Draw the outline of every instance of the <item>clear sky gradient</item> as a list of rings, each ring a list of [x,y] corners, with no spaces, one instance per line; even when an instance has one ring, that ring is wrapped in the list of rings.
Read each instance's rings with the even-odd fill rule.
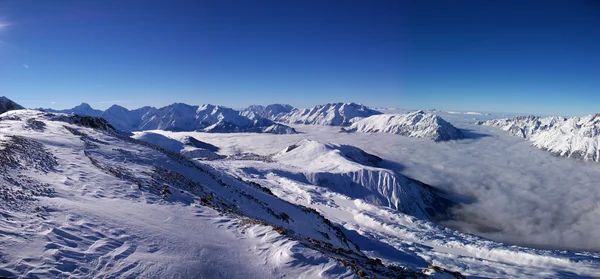
[[[352,101],[378,107],[516,112],[542,114],[582,115],[600,112],[600,5],[598,1],[584,0],[388,1],[317,0],[287,1],[73,1],[0,0],[0,93],[27,107],[69,108],[85,101],[102,110],[115,103],[132,109],[145,105],[162,106],[175,102],[194,104],[213,103],[239,108],[252,104],[287,103],[301,108],[327,102]]]

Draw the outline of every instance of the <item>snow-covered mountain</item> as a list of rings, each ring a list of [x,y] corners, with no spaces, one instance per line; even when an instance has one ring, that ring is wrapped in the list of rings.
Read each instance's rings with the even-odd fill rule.
[[[293,204],[276,197],[268,188],[217,170],[205,164],[188,160],[179,154],[157,146],[120,135],[104,119],[75,115],[56,115],[40,111],[19,110],[3,113],[0,128],[0,189],[3,200],[0,204],[0,230],[3,236],[0,240],[0,276],[14,278],[216,278],[374,278],[422,278],[430,275],[463,277],[435,266],[417,272],[401,266],[390,266],[365,254],[342,230],[313,209]],[[373,158],[352,152],[346,156],[359,156],[354,161],[367,163]],[[284,153],[278,155],[278,159],[292,161]]]
[[[100,117],[102,115],[103,111],[101,110],[93,109],[89,104],[84,102],[77,106],[70,109],[60,110],[54,110],[49,108],[47,109],[43,109],[44,111],[56,113],[76,114],[90,116],[96,117]]]
[[[23,109],[23,107],[4,96],[0,96],[0,114],[4,113],[8,111],[14,110],[18,110]]]
[[[252,105],[245,109],[241,111],[242,115],[246,115],[250,113],[253,113],[264,118],[273,120],[277,119],[280,115],[290,113],[295,108],[290,105],[284,104],[271,104],[266,106],[258,105]]]
[[[382,114],[372,116],[358,120],[348,127],[340,130],[344,132],[383,133],[392,133],[410,137],[425,138],[437,141],[455,140],[464,138],[463,133],[458,129],[437,115],[426,113],[422,111],[417,111],[404,114]]]
[[[156,108],[147,106],[133,110],[129,110],[121,106],[113,105],[103,112],[101,113],[100,117],[104,118],[110,123],[117,129],[123,131],[133,131],[138,130],[142,123],[151,117],[152,114],[158,110]]]
[[[534,146],[541,148],[559,156],[571,157],[581,159],[588,161],[600,162],[600,114],[590,115],[591,116],[567,118],[559,117],[547,117],[525,116],[505,119],[491,120],[478,123],[483,125],[499,127],[511,135],[520,137],[528,140],[532,142]]]
[[[115,104],[105,111],[100,111],[89,108],[86,103],[72,109],[59,111],[48,109],[44,111],[95,116],[103,117],[118,130],[125,131],[163,130],[176,131],[198,131],[218,133],[247,132],[262,133],[285,134],[297,133],[293,128],[277,123],[253,113],[242,114],[235,110],[226,107],[210,105],[194,106],[181,103],[176,103],[159,109],[151,107],[143,107],[132,111]]]
[[[381,114],[380,112],[370,109],[364,105],[353,103],[330,103],[332,104],[318,105],[310,109],[294,109],[288,113],[281,113],[272,117],[271,119],[278,122],[293,124],[329,125],[332,126],[348,126],[358,119],[368,117],[374,115]]]
[[[207,132],[216,132],[220,133],[227,132],[254,132],[263,133],[286,134],[297,133],[294,129],[287,126],[275,123],[270,120],[253,113],[243,115],[238,111],[221,106],[207,105],[203,105],[196,110],[196,117],[197,129]]]
[[[379,166],[383,159],[367,153],[362,150],[352,146],[329,143],[324,144],[313,140],[303,140],[273,155],[272,159],[284,165],[291,167],[289,177],[295,177],[298,172],[311,184],[325,187],[353,198],[359,198],[377,205],[383,205],[422,219],[450,219],[449,208],[454,204],[449,200],[443,197],[432,187]]]

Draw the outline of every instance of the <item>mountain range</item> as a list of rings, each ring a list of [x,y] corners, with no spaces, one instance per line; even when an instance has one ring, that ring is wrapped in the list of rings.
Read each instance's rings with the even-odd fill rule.
[[[297,133],[294,129],[254,114],[242,115],[237,111],[227,107],[210,105],[194,106],[181,103],[176,103],[159,109],[152,107],[144,107],[133,110],[129,110],[121,106],[113,105],[105,111],[93,110],[86,102],[72,109],[62,110],[43,109],[49,112],[73,114],[79,114],[104,118],[117,129],[123,131],[159,130],[180,131],[194,131],[226,133],[237,132],[245,132],[286,134]]]
[[[291,134],[296,133],[295,129],[284,124],[292,124],[342,126],[342,131],[351,132],[378,133],[390,133],[413,137],[427,138],[437,141],[453,140],[464,138],[462,132],[438,116],[421,111],[404,114],[384,114],[360,104],[352,103],[335,103],[319,105],[309,109],[299,109],[283,104],[273,104],[265,106],[253,105],[240,111],[225,107],[211,105],[193,106],[181,103],[177,103],[158,109],[151,107],[143,107],[131,111],[115,104],[105,111],[92,109],[88,104],[84,103],[76,107],[66,110],[59,110],[45,109],[45,111],[61,113],[89,115],[104,118],[118,130],[125,131],[163,130],[172,131],[198,131],[216,133],[247,132],[282,134]]]
[[[426,269],[419,271],[402,266],[385,264],[380,260],[368,255],[338,226],[313,209],[288,202],[276,196],[266,187],[217,170],[206,164],[191,160],[170,150],[122,135],[102,118],[70,114],[58,114],[32,110],[12,110],[2,114],[0,130],[0,178],[2,201],[0,205],[0,228],[3,236],[0,240],[0,276],[12,278],[106,278],[110,277],[137,278],[195,278],[199,277],[240,278],[250,273],[253,278],[312,278],[324,276],[330,278],[425,278],[429,275],[465,278],[459,273],[418,263]],[[345,157],[365,165],[378,159],[353,149],[343,148]],[[288,163],[293,147],[273,157]],[[296,151],[324,147],[312,142],[303,142]],[[211,148],[191,139],[187,139],[188,144]],[[205,106],[203,110],[213,111],[218,108]],[[325,147],[334,152],[341,147]],[[210,122],[211,113],[206,113],[206,121]],[[406,253],[405,258],[415,257]]]
[[[511,135],[523,138],[532,142],[534,146],[548,151],[558,156],[570,157],[581,159],[588,161],[600,162],[600,114],[597,114],[584,117],[565,118],[556,116],[550,117],[524,116],[512,118],[492,120],[477,123],[483,125],[498,127],[505,131]]]
[[[259,106],[251,106],[242,112],[253,112],[263,116],[274,121],[290,124],[328,125],[331,126],[347,126],[356,120],[374,115],[381,114],[381,112],[370,109],[363,105],[354,103],[329,103],[331,104],[318,105],[309,109],[299,109],[286,105],[273,104],[265,107]]]

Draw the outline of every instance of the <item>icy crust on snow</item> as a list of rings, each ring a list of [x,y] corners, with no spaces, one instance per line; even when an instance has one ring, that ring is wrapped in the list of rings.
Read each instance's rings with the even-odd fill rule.
[[[209,277],[232,278],[266,278],[285,277],[296,278],[401,277],[405,276],[422,277],[423,273],[396,266],[385,266],[379,261],[366,257],[356,245],[348,240],[345,233],[314,210],[279,199],[263,186],[219,171],[205,164],[190,161],[179,154],[152,144],[122,136],[110,129],[92,128],[53,119],[53,114],[22,110],[0,115],[0,124],[0,135],[11,135],[3,141],[3,173],[14,177],[3,176],[0,186],[11,202],[2,201],[0,225],[0,276],[30,278],[91,278],[95,277],[154,278],[186,278]],[[26,125],[31,119],[43,123],[43,130]],[[25,188],[39,182],[39,189]]]
[[[439,195],[433,188],[418,181],[408,178],[390,170],[378,167],[381,158],[367,153],[355,147],[330,143],[324,144],[311,140],[303,140],[288,147],[272,156],[274,160],[291,168],[288,176],[293,177],[293,173],[300,172],[310,184],[322,186],[353,198],[361,198],[378,205],[383,205],[423,219],[445,219],[450,217],[449,209],[454,204],[449,200]]]
[[[287,113],[283,113],[272,116],[272,120],[285,123],[294,124],[328,125],[331,126],[345,126],[349,125],[354,121],[361,118],[367,117],[381,113],[377,111],[370,109],[363,105],[354,103],[330,103],[332,104],[318,105],[310,109],[295,109]]]
[[[534,116],[528,116],[486,121],[479,123],[483,125],[499,127],[511,135],[520,137],[531,141],[534,146],[541,148],[559,156],[571,157],[588,161],[600,162],[600,114],[590,115],[591,116],[567,118],[557,117],[547,117],[543,118]]]
[[[371,116],[354,122],[350,127],[342,128],[342,132],[382,133],[388,133],[397,134],[410,137],[425,138],[437,141],[455,140],[464,138],[463,133],[458,129],[438,116],[420,111],[403,114],[384,114]]]

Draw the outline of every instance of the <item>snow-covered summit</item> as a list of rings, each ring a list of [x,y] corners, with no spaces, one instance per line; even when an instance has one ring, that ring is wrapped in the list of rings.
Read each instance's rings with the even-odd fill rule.
[[[371,109],[361,104],[351,103],[329,103],[331,104],[318,105],[310,109],[295,109],[288,113],[280,114],[272,119],[279,122],[294,124],[330,125],[331,126],[347,126],[356,120],[374,115],[380,114],[382,113]]]
[[[584,117],[565,118],[556,116],[550,117],[524,116],[512,118],[492,120],[478,123],[484,125],[498,127],[507,132],[511,135],[520,137],[531,141],[534,146],[541,148],[559,156],[571,157],[581,159],[588,161],[600,162],[600,114],[597,114]]]
[[[0,114],[7,112],[7,111],[24,109],[23,107],[11,100],[4,96],[0,96]]]
[[[290,167],[290,176],[293,177],[295,172],[299,172],[312,184],[325,187],[353,198],[359,198],[378,205],[383,205],[420,218],[433,219],[445,219],[450,217],[449,208],[453,205],[451,201],[441,196],[435,189],[430,186],[379,166],[382,159],[353,146],[319,142],[306,139],[289,146],[272,156],[273,160]]]
[[[253,113],[264,118],[273,120],[277,119],[280,115],[290,113],[295,108],[290,105],[284,104],[271,104],[266,106],[258,105],[252,105],[245,109],[241,111],[241,115],[246,115],[250,113]]]
[[[460,139],[464,138],[463,133],[458,129],[437,115],[426,113],[422,110],[404,114],[383,114],[371,116],[357,121],[347,128],[342,128],[342,131],[347,132],[380,133],[392,133],[410,137],[425,138],[437,141],[442,141]]]
[[[83,103],[70,109],[60,110],[47,109],[43,109],[44,111],[56,113],[75,114],[90,116],[97,117],[101,116],[103,112],[102,110],[93,109],[88,103],[83,102]]]

